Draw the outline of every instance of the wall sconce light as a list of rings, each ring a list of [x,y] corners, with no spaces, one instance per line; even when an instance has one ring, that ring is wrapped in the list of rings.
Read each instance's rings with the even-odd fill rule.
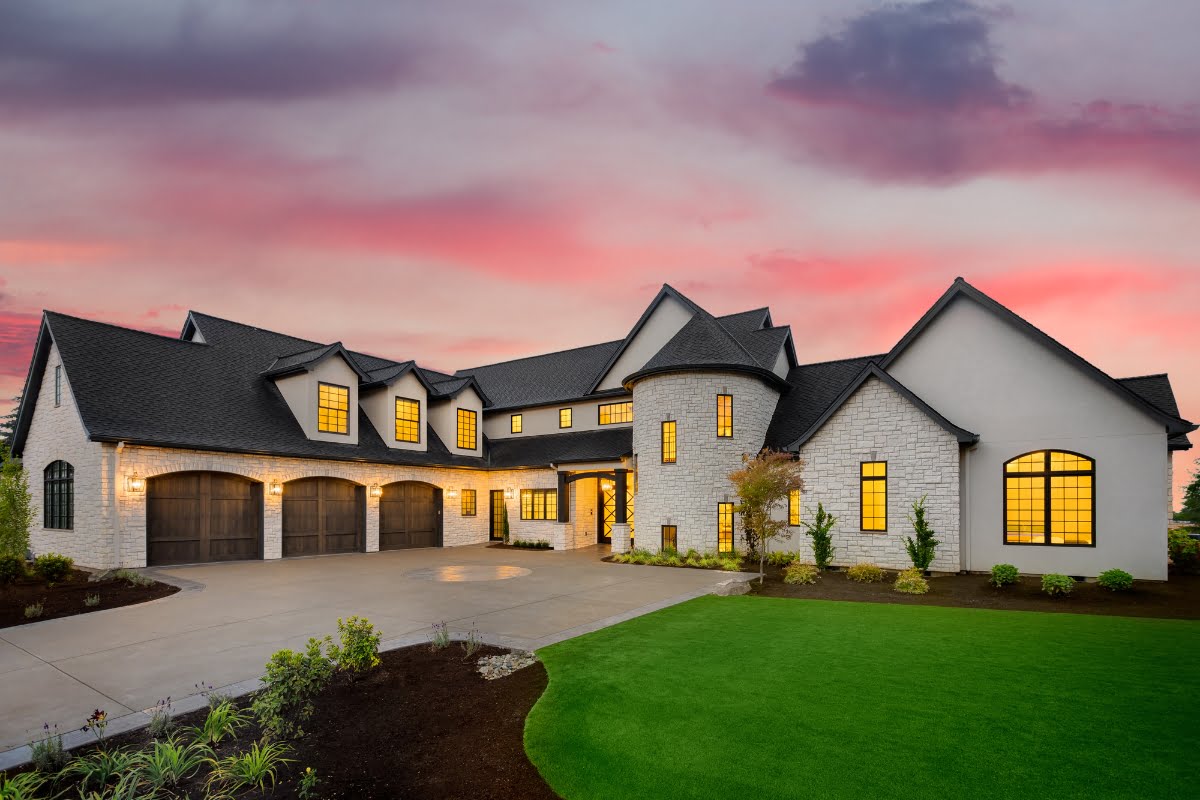
[[[280,496],[283,492],[282,484],[277,479],[270,482],[268,489],[270,495],[275,496]]]
[[[451,488],[446,491],[446,496],[450,499],[456,499],[459,495],[458,489]]]
[[[607,480],[601,480],[601,487],[603,491],[613,491],[615,487],[614,482]]]
[[[382,489],[380,485],[376,484],[372,484],[369,488],[369,495],[373,498],[378,498],[382,496]]]
[[[515,495],[514,489],[510,488],[505,488],[503,493],[504,499],[509,500],[513,499]]]
[[[146,481],[136,471],[127,475],[125,479],[125,488],[128,493],[144,493],[146,486]]]

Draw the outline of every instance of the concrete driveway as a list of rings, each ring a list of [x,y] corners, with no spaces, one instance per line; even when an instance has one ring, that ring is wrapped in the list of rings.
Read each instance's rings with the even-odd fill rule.
[[[66,731],[78,728],[94,708],[104,708],[112,717],[149,708],[166,696],[176,701],[196,693],[196,683],[224,686],[260,677],[265,660],[277,649],[301,647],[308,637],[336,633],[336,619],[356,614],[369,618],[387,641],[424,637],[434,622],[445,621],[453,632],[475,628],[485,636],[520,648],[534,649],[703,594],[730,575],[723,573],[602,563],[598,548],[561,552],[526,552],[473,546],[162,569],[161,574],[188,587],[175,595],[144,604],[0,630],[0,751],[39,738],[44,721]]]

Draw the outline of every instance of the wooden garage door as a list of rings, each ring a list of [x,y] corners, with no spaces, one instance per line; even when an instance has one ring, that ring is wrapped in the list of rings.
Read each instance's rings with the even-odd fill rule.
[[[441,508],[442,493],[440,489],[429,484],[417,482],[398,482],[384,486],[380,502],[380,550],[391,550],[421,547],[437,547],[442,545]]]
[[[282,507],[282,553],[285,557],[362,551],[364,538],[365,494],[362,487],[348,481],[322,477],[296,480],[284,484]]]
[[[260,558],[262,525],[262,484],[237,475],[209,472],[182,472],[163,475],[149,480],[147,490],[147,562],[151,565],[178,564]]]

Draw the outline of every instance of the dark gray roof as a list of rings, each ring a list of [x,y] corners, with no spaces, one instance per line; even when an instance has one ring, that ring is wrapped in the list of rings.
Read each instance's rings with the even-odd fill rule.
[[[1178,417],[1179,410],[1167,373],[1142,376],[1117,379],[1120,383],[1167,414]],[[1192,445],[1187,433],[1172,435],[1168,440],[1168,445],[1171,450],[1184,450],[1191,449]]]
[[[695,369],[740,371],[750,373],[782,386],[783,380],[770,371],[770,367],[764,367],[714,316],[700,309],[643,367],[622,379],[626,387],[644,376],[660,373]]]
[[[504,409],[576,400],[589,395],[594,379],[620,345],[620,340],[461,370],[455,374],[459,376],[473,375],[491,400],[495,409]]]
[[[616,428],[558,434],[506,438],[490,440],[490,466],[497,468],[596,461],[608,461],[632,454],[632,429],[628,427]]]
[[[766,435],[765,445],[773,449],[784,449],[809,430],[868,364],[883,357],[876,355],[796,366],[788,372],[787,381],[791,388],[781,396]]]

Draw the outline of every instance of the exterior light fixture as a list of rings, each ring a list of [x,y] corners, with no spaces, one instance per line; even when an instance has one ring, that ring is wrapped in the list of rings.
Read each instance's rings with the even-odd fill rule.
[[[459,492],[456,488],[451,488],[446,490],[446,496],[451,499],[455,499],[459,496]]]
[[[283,492],[282,484],[277,479],[270,482],[268,489],[270,495],[275,496],[280,496]]]
[[[127,475],[125,479],[125,488],[128,493],[144,493],[146,486],[146,481],[136,471]]]
[[[515,495],[514,489],[510,488],[505,488],[503,493],[504,499],[509,500],[513,499]]]
[[[382,496],[382,489],[380,485],[376,484],[372,484],[369,488],[369,495],[374,498],[378,498]]]
[[[608,480],[602,480],[601,486],[604,491],[612,491],[615,487],[613,482]]]

